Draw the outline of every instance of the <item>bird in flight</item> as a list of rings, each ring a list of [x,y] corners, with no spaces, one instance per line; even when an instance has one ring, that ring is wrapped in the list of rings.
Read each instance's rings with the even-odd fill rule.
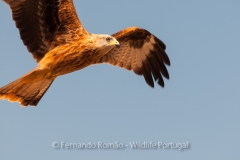
[[[165,65],[170,65],[170,61],[165,51],[166,47],[163,42],[148,31],[144,29],[136,27],[130,27],[122,30],[112,35],[102,34],[93,34],[85,30],[78,17],[72,0],[2,0],[8,4],[11,9],[13,19],[20,33],[20,36],[24,44],[37,62],[37,67],[23,76],[7,85],[0,88],[0,99],[7,100],[11,102],[19,102],[21,106],[36,106],[55,79],[59,76],[73,72],[95,64],[106,63],[126,69],[131,70],[138,75],[143,75],[147,84],[154,88],[154,81],[164,88],[163,76],[169,80],[169,75]]]

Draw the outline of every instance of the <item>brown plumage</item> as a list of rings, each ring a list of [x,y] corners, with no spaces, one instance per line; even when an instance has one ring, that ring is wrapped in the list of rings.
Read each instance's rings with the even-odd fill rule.
[[[56,77],[79,70],[90,65],[101,63],[108,63],[112,65],[122,67],[128,70],[132,70],[139,75],[143,75],[146,81],[150,86],[154,87],[154,79],[160,86],[164,87],[164,82],[162,76],[168,79],[169,75],[165,65],[170,65],[170,61],[165,51],[166,47],[163,42],[146,30],[136,27],[127,28],[112,35],[101,35],[88,33],[84,28],[79,20],[75,10],[74,5],[72,0],[2,0],[9,5],[12,11],[13,18],[20,33],[21,39],[26,46],[33,57],[38,63],[37,67],[22,77],[5,86],[0,89],[0,99],[5,99],[14,102],[18,102],[23,106],[31,105],[35,107],[48,89]]]

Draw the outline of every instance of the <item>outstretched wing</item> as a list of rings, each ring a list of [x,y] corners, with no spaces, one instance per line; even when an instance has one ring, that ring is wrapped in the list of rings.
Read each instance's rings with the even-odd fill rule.
[[[165,65],[170,65],[170,61],[165,51],[166,47],[164,43],[156,37],[146,30],[139,28],[135,27],[131,27],[120,31],[112,35],[120,42],[121,48],[115,48],[108,53],[97,61],[96,63],[108,63],[112,65],[122,67],[128,70],[132,70],[139,75],[143,75],[147,83],[152,87],[154,87],[153,76],[155,81],[157,81],[160,86],[164,87],[164,82],[162,76],[169,79],[169,75]]]
[[[27,47],[29,52],[32,53],[33,57],[37,62],[41,60],[48,51],[58,45],[64,43],[71,43],[74,39],[78,39],[81,35],[87,33],[81,24],[80,20],[79,20],[75,10],[74,5],[72,0],[2,0],[9,5],[12,11],[13,20],[15,21],[16,25],[19,30],[21,38],[23,42]]]

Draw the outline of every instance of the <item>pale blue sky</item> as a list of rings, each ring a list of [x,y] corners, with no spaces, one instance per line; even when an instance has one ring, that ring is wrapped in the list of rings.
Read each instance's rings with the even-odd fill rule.
[[[75,0],[75,5],[79,16],[86,29],[90,32],[111,34],[130,26],[138,26],[146,29],[165,42],[172,66],[168,67],[170,75],[170,80],[165,80],[165,89],[158,86],[153,89],[146,84],[143,77],[138,76],[129,71],[108,65],[102,65],[92,66],[80,71],[58,78],[47,92],[36,108],[21,108],[18,103],[10,103],[6,101],[0,101],[0,160],[7,160],[40,160],[44,159],[73,160],[85,159],[90,160],[100,159],[127,160],[143,160],[147,159],[156,160],[160,159],[169,160],[178,159],[213,160],[240,159],[239,147],[240,141],[240,48],[240,1],[236,0],[185,1],[153,0],[145,1],[141,0],[121,1],[104,0],[98,1],[90,0],[82,2]],[[10,9],[5,3],[0,2],[0,53],[0,86],[3,86],[21,76],[37,65],[22,43],[11,17]],[[191,147],[182,151],[171,149],[161,149],[135,150],[127,148],[121,150],[111,149],[107,150],[101,149],[90,150],[72,149],[55,149],[51,146],[53,141],[74,143],[103,142],[112,143],[116,141],[126,144],[133,141],[174,142],[179,143],[188,141]]]

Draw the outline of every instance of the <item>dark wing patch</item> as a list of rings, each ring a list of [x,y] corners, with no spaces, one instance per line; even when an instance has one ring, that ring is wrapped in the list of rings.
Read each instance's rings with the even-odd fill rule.
[[[67,34],[73,34],[69,37],[74,38],[76,34],[83,34],[79,32],[87,33],[82,26],[77,16],[72,0],[2,0],[9,5],[12,11],[13,20],[16,22],[16,26],[19,30],[22,41],[26,45],[29,52],[32,53],[34,60],[40,61],[49,50],[62,43],[69,43]],[[76,30],[76,28],[81,28],[81,30]],[[60,12],[59,9],[63,9]]]
[[[120,42],[121,48],[115,48],[108,53],[97,61],[96,63],[108,63],[115,66],[116,65],[120,67],[124,68],[128,70],[133,70],[136,74],[144,76],[146,82],[152,87],[154,87],[154,83],[153,78],[160,86],[164,87],[164,82],[162,76],[169,79],[169,75],[167,69],[165,65],[170,65],[170,61],[165,51],[166,47],[164,43],[156,37],[146,30],[140,28],[134,27],[130,27],[112,35]]]

